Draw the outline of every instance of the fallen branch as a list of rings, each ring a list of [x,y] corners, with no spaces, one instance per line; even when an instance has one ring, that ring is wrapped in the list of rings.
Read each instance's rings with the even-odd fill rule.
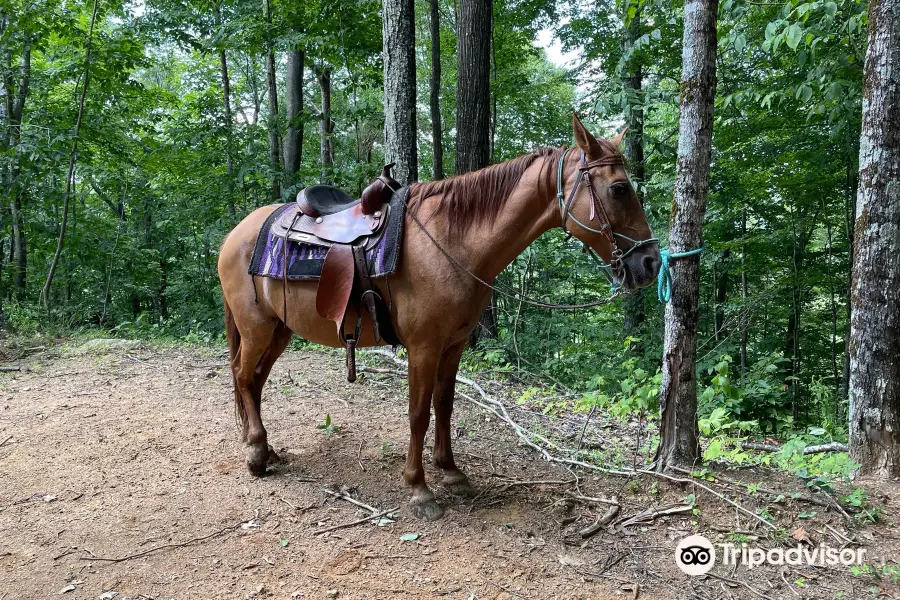
[[[318,535],[337,530],[351,527],[365,523],[383,517],[399,510],[399,506],[392,509],[386,510],[376,514],[374,514],[358,520],[333,526],[313,532],[313,535]]]
[[[361,502],[344,493],[338,493],[328,489],[329,488],[322,488],[323,491],[333,496],[347,501],[358,506],[366,509],[373,513],[379,512],[379,509],[376,508]]]
[[[190,539],[184,542],[173,544],[167,544],[151,548],[145,551],[118,558],[100,557],[93,555],[89,557],[80,557],[81,560],[94,561],[99,561],[116,563],[142,557],[164,549],[178,548],[183,547],[210,539],[238,529],[245,521],[242,521],[237,523],[223,528],[205,536]]]
[[[21,371],[21,367],[17,366],[0,366],[0,372],[17,372]]]
[[[608,499],[603,497],[592,497],[580,495],[572,495],[568,497],[578,500],[586,502],[594,502],[618,506],[619,503],[617,498]]]
[[[651,522],[661,516],[689,512],[694,508],[690,505],[677,504],[658,507],[650,507],[640,512],[620,520],[618,524],[624,527],[639,524],[646,524]]]
[[[611,522],[612,520],[617,514],[619,510],[619,505],[613,505],[608,508],[605,514],[598,518],[594,523],[580,531],[579,534],[582,538],[588,538],[594,535]]]
[[[0,443],[0,447],[4,446],[4,445],[12,439],[14,438],[12,437],[14,436],[10,435],[8,437],[1,442]]]
[[[457,390],[457,395],[480,407],[484,408],[512,427],[517,436],[526,444],[541,454],[546,461],[559,464],[577,466],[590,470],[618,476],[633,477],[638,474],[642,474],[677,483],[693,485],[706,491],[731,505],[748,516],[762,523],[773,530],[778,532],[778,527],[706,485],[696,480],[673,476],[648,469],[609,469],[578,460],[555,456],[534,441],[536,439],[555,449],[554,444],[541,435],[527,430],[511,419],[504,404],[493,398],[476,381],[457,375],[456,381],[469,386],[476,390],[484,401],[490,403],[491,406]],[[383,355],[402,365],[407,366],[406,362],[385,351],[372,351],[375,353]]]
[[[803,450],[802,454],[806,455],[829,452],[847,452],[849,447],[845,444],[835,442],[825,444],[808,446]],[[780,452],[784,446],[749,442],[745,441],[741,443],[741,448],[747,450],[752,450],[766,452]]]

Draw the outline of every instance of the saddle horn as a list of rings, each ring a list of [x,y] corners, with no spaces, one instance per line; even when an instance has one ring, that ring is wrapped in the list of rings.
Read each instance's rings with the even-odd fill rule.
[[[381,173],[375,181],[364,189],[360,197],[363,214],[368,215],[382,209],[383,205],[389,202],[392,194],[403,186],[391,177],[391,170],[396,163],[392,163],[384,166]]]

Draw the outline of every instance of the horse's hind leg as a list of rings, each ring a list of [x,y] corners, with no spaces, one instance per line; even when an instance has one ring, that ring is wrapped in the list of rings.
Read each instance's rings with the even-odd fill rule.
[[[274,361],[280,355],[287,343],[283,338],[290,339],[289,335],[278,335],[283,324],[274,320],[271,324],[256,324],[251,331],[241,332],[241,345],[233,366],[236,389],[240,397],[241,404],[239,412],[241,416],[243,440],[246,445],[246,463],[249,471],[255,475],[262,475],[265,471],[269,456],[266,431],[262,423],[260,411],[262,387]]]
[[[263,388],[277,359],[283,354],[293,335],[292,331],[285,326],[283,322],[279,322],[273,333],[271,342],[256,367],[253,382],[252,393],[258,413],[261,415],[261,404]],[[267,444],[268,452],[268,462],[278,461],[278,457],[271,445]]]
[[[456,378],[461,357],[465,344],[465,340],[445,350],[439,363],[435,389],[433,397],[435,418],[435,441],[433,457],[433,464],[444,471],[443,486],[453,494],[467,496],[472,495],[474,491],[467,476],[459,469],[455,463],[451,445],[452,415],[455,392]]]

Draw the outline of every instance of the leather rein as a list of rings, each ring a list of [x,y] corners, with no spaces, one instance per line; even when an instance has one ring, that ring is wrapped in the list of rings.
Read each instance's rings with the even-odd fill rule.
[[[636,240],[612,230],[611,222],[604,206],[596,196],[591,180],[590,172],[593,168],[603,166],[624,165],[624,158],[620,155],[607,156],[587,163],[585,152],[582,152],[576,180],[567,199],[565,199],[563,187],[563,172],[565,159],[572,148],[567,148],[561,157],[558,165],[557,182],[557,196],[561,217],[561,227],[568,237],[572,236],[566,225],[570,219],[587,231],[604,235],[610,242],[613,252],[613,261],[609,264],[604,263],[598,258],[602,267],[610,268],[615,275],[619,277],[624,267],[622,259],[638,247],[658,242],[658,238],[652,237],[645,240]],[[622,288],[614,283],[611,295],[600,300],[579,304],[554,304],[528,299],[519,294],[507,292],[480,278],[451,255],[431,234],[416,216],[407,211],[408,215],[446,258],[476,281],[499,294],[540,308],[573,310],[598,306],[608,304],[622,293]],[[599,229],[590,228],[569,213],[581,182],[587,184],[591,203],[589,221],[593,221],[597,215],[597,207],[604,220]],[[633,243],[624,252],[617,246],[616,237]]]

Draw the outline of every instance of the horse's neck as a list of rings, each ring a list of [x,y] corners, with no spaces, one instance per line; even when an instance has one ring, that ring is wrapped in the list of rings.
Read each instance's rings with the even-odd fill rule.
[[[466,255],[461,257],[464,264],[485,281],[491,281],[542,234],[558,224],[558,215],[544,186],[538,184],[540,169],[529,168],[510,196],[503,204],[493,223],[485,223],[470,229],[463,237],[461,246],[465,249]]]

